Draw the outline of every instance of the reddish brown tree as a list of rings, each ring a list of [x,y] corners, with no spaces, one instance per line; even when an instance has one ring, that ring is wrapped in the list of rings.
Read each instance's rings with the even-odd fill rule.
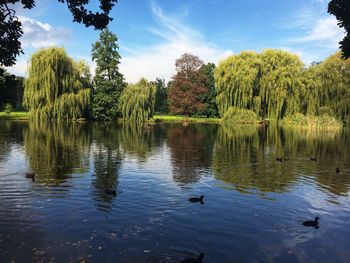
[[[181,56],[181,58],[176,60],[176,68],[177,74],[173,78],[173,82],[171,87],[169,90],[170,110],[172,113],[185,115],[188,116],[203,108],[204,106],[201,99],[208,91],[208,77],[199,70],[203,66],[203,61],[196,56],[186,53]]]

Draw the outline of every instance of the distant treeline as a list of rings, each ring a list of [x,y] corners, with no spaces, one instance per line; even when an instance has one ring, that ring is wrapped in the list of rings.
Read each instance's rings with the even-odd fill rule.
[[[24,107],[32,118],[43,119],[60,119],[69,120],[81,118],[109,121],[119,118],[140,122],[146,121],[153,116],[153,112],[188,116],[223,117],[224,121],[252,122],[266,119],[275,120],[288,120],[305,124],[311,119],[317,123],[319,116],[327,123],[334,125],[326,118],[349,123],[350,97],[350,60],[341,59],[340,51],[322,62],[313,63],[307,68],[298,56],[286,51],[269,49],[259,53],[247,51],[229,57],[220,62],[217,67],[212,63],[205,64],[201,59],[191,54],[184,54],[175,61],[176,73],[168,83],[159,78],[153,81],[142,79],[136,84],[125,83],[124,77],[119,71],[120,58],[116,35],[107,29],[101,32],[100,39],[93,44],[92,59],[97,65],[94,77],[92,77],[88,64],[82,61],[76,62],[67,55],[64,49],[54,47],[40,50],[33,55],[29,64],[27,79],[11,75],[1,68],[0,75],[0,107],[11,106],[18,111]]]
[[[224,115],[231,106],[251,110],[261,117],[279,120],[299,113],[310,116],[319,116],[324,115],[333,116],[342,121],[348,120],[350,107],[350,60],[343,60],[339,51],[321,63],[313,63],[309,68],[304,65],[298,56],[282,50],[267,50],[259,54],[252,51],[243,52],[238,55],[231,56],[221,62],[215,72],[217,96],[217,102],[220,114]]]

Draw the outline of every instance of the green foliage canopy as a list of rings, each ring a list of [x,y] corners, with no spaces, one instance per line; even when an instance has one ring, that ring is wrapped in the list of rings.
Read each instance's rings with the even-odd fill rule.
[[[117,36],[114,34],[107,28],[101,32],[99,40],[92,45],[92,60],[96,62],[97,66],[94,79],[95,88],[92,100],[91,111],[92,117],[97,120],[109,121],[117,119],[119,115],[119,108],[118,103],[121,92],[126,86],[123,75],[119,72],[120,56],[118,52]]]
[[[168,88],[166,84],[164,79],[157,78],[155,82],[154,83],[156,86],[156,90],[157,90],[156,94],[155,111],[155,112],[166,113],[168,112]]]
[[[83,62],[76,63],[68,56],[63,48],[51,47],[53,48],[43,49],[34,54],[31,59],[30,66],[28,70],[28,77],[25,82],[24,101],[24,105],[29,111],[30,117],[37,119],[62,119],[66,120],[77,119],[85,116],[90,102],[90,90],[91,86],[89,78],[89,67]]]
[[[214,63],[208,63],[204,65],[200,68],[200,72],[204,74],[207,78],[207,84],[208,92],[202,96],[202,102],[205,106],[197,112],[197,115],[203,116],[203,115],[207,117],[207,118],[212,117],[218,117],[218,110],[216,102],[216,97],[215,80],[214,75],[215,69],[216,67]]]
[[[155,103],[156,91],[156,87],[153,83],[149,83],[146,79],[141,79],[138,83],[134,84],[130,84],[122,93],[120,100],[120,106],[123,118],[127,120],[138,122],[144,122],[150,119],[153,115]]]
[[[16,110],[21,110],[22,108],[22,102],[24,86],[24,78],[22,77],[16,76],[9,73],[4,69],[0,67],[0,95],[1,93],[0,100],[0,110],[3,108],[5,104],[11,104],[12,107]]]
[[[305,92],[303,87],[302,76],[304,65],[297,56],[281,50],[267,50],[259,54],[252,51],[246,51],[234,56],[228,58],[221,62],[215,72],[215,76],[217,93],[217,102],[220,114],[222,117],[231,106],[248,109],[263,117],[268,117],[278,119],[290,114],[297,112],[301,109],[301,99]]]
[[[319,102],[315,113],[320,114],[320,108],[329,107],[339,119],[345,120],[350,112],[350,59],[342,59],[341,53],[337,52],[321,63],[310,68],[309,70],[313,71],[314,81],[317,81],[317,87],[314,92],[316,94],[310,97],[310,102],[315,101]]]

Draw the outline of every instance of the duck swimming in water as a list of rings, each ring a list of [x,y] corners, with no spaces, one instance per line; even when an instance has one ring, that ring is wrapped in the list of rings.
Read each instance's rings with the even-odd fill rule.
[[[202,195],[198,198],[199,197],[195,197],[189,198],[189,202],[195,203],[200,202],[202,204],[204,204],[204,200],[203,202],[204,195]]]
[[[276,157],[276,161],[282,162],[283,161],[282,157]]]
[[[319,222],[319,217],[316,217],[314,221],[311,220],[303,222],[303,225],[309,227],[315,227],[317,229],[319,228],[319,224],[318,220]]]
[[[317,157],[310,157],[309,160],[316,162],[317,162]]]
[[[116,194],[116,190],[111,190],[107,189],[106,188],[105,193],[109,195],[113,195],[115,198]]]
[[[336,170],[336,174],[339,174],[340,172],[340,170],[337,166]]]
[[[35,180],[35,175],[37,175],[33,172],[34,173],[26,173],[26,176],[25,174],[26,178],[31,179],[32,179],[33,183]]]

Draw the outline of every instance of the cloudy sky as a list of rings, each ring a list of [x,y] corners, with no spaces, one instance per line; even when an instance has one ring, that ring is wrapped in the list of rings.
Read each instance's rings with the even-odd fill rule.
[[[174,73],[175,68],[174,64],[176,59],[184,53],[189,52],[198,56],[204,61],[217,63],[222,59],[231,54],[236,54],[245,50],[261,51],[267,48],[279,48],[298,54],[306,65],[314,61],[321,61],[338,50],[338,43],[342,38],[345,32],[338,28],[336,19],[327,13],[328,0],[229,0],[120,0],[111,13],[114,19],[109,26],[111,30],[117,34],[122,58],[120,69],[128,82],[134,82],[143,77],[152,80],[159,77],[169,80]],[[8,70],[16,74],[25,75],[28,60],[33,52],[40,48],[54,45],[66,48],[68,54],[75,59],[85,59],[90,64],[93,72],[95,65],[90,59],[91,44],[98,39],[99,32],[72,22],[72,17],[65,4],[52,0],[36,0],[36,7],[31,10],[23,10],[18,4],[15,8],[23,26],[24,35],[21,39],[25,54],[19,58],[17,64]]]

